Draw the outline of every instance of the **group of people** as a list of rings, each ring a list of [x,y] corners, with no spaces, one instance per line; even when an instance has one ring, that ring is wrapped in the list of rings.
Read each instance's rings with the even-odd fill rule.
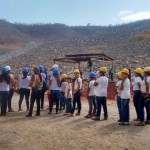
[[[37,107],[35,115],[40,117],[40,111],[44,109],[44,100],[45,92],[48,91],[49,107],[49,113],[47,114],[52,114],[53,106],[55,102],[56,108],[56,115],[64,109],[65,109],[65,115],[73,116],[76,109],[76,103],[77,105],[77,116],[81,114],[82,104],[81,106],[82,87],[83,83],[81,78],[80,71],[77,69],[73,70],[73,77],[66,74],[61,74],[61,73],[57,64],[54,64],[50,72],[46,68],[41,65],[35,66],[33,69],[33,74],[29,75],[30,70],[26,66],[22,70],[22,75],[19,76],[19,88],[16,86],[14,78],[11,72],[10,66],[6,66],[2,67],[2,72],[0,76],[0,115],[5,117],[7,110],[8,106],[8,112],[14,111],[11,107],[11,99],[15,90],[20,96],[18,104],[18,111],[22,111],[22,102],[25,96],[27,110],[25,117],[32,117],[35,100],[36,101]],[[137,116],[137,118],[133,121],[139,121],[136,125],[140,126],[144,126],[146,124],[150,124],[150,67],[147,67],[142,70],[140,67],[133,71],[135,72],[135,77],[132,83],[130,81],[128,77],[130,73],[128,69],[123,69],[117,73],[116,92],[117,105],[118,107],[119,125],[129,125],[130,115],[130,108],[129,108],[131,96],[131,84],[133,88],[134,93],[133,100]],[[104,115],[103,120],[108,120],[107,99],[108,83],[108,79],[106,75],[107,71],[107,67],[100,67],[99,74],[98,78],[93,71],[89,72],[89,76],[87,92],[87,97],[89,104],[89,110],[87,115],[85,115],[85,118],[90,118],[93,120],[101,120],[101,109],[103,106]],[[146,120],[145,122],[144,110],[144,106],[146,110]]]

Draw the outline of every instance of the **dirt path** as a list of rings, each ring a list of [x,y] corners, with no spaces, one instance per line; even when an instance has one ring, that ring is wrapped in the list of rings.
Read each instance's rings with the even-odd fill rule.
[[[6,117],[0,117],[0,150],[73,150],[102,150],[142,150],[140,149],[149,150],[150,148],[150,126],[138,127],[134,126],[135,122],[131,122],[131,126],[119,126],[117,122],[118,118],[117,108],[115,103],[109,102],[108,108],[109,112],[109,120],[105,121],[93,121],[90,119],[85,119],[84,116],[88,110],[88,104],[84,100],[82,115],[80,116],[71,117],[63,116],[63,113],[49,115],[47,110],[43,110],[40,117],[24,118],[25,112],[18,112],[8,113]],[[13,97],[13,106],[16,111],[17,107],[18,96]],[[131,120],[135,117],[135,111],[131,103]],[[25,102],[23,102],[24,111],[25,109]]]

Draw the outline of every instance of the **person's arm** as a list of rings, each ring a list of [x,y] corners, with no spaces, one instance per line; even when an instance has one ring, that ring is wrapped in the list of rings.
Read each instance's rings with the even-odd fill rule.
[[[146,79],[145,83],[146,87],[146,93],[145,98],[148,98],[149,94],[149,81]]]
[[[55,76],[55,78],[57,82],[58,87],[62,86],[61,85],[61,81],[59,76]]]
[[[14,78],[11,74],[10,79],[10,81],[13,88],[16,89],[16,83]]]
[[[74,92],[74,95],[79,89],[80,91],[80,82],[82,81],[78,82],[78,78],[77,80],[77,88]]]
[[[32,87],[34,80],[34,75],[33,75],[30,80],[29,85],[31,87]]]

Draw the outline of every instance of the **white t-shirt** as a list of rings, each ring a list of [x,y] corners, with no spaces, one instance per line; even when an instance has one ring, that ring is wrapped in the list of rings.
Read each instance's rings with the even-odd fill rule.
[[[144,80],[140,82],[141,86],[141,89],[140,89],[142,93],[146,93],[146,83],[145,82],[147,82],[149,83],[149,95],[150,93],[150,77],[147,77],[147,80],[145,81],[145,78]]]
[[[20,88],[30,89],[29,82],[30,84],[31,77],[29,76],[27,76],[24,80],[22,75],[21,77],[20,75]]]
[[[68,83],[66,82],[62,82],[61,85],[61,91],[64,92],[65,92],[65,89]]]
[[[10,87],[9,88],[9,84],[7,84],[7,83],[3,81],[4,82],[0,82],[0,91],[4,91],[2,92],[6,91],[9,91]]]
[[[88,95],[91,96],[95,96],[95,85],[94,87],[95,80],[91,80],[89,83],[89,86],[90,90]]]
[[[133,87],[133,91],[140,90],[139,85],[138,87],[138,83],[142,81],[143,80],[139,77],[135,77],[134,81],[132,83]]]
[[[50,79],[51,81],[50,90],[60,90],[60,88],[57,84],[57,82],[54,76],[53,75]]]
[[[75,91],[78,87],[78,82],[80,85],[80,89],[82,89],[82,79],[80,77],[75,80],[74,89]]]
[[[68,98],[72,98],[72,84],[71,83],[67,84],[67,85],[65,89],[65,96],[67,99],[67,94],[68,94]],[[70,88],[70,92],[68,93],[68,91]]]
[[[102,76],[100,77],[96,80],[96,84],[97,82],[98,84],[95,88],[95,95],[99,97],[107,97],[107,93],[108,83],[108,78],[106,76]]]
[[[121,97],[121,93],[122,91],[120,89],[122,81],[123,80],[119,80],[116,84],[117,90],[118,95],[117,93],[117,95]]]
[[[124,99],[130,99],[130,80],[128,78],[124,81],[123,86],[123,90],[121,92],[121,98]]]

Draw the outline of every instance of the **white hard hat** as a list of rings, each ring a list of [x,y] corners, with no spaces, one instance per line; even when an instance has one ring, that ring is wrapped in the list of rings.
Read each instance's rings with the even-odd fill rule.
[[[10,71],[11,71],[11,67],[10,66],[6,66],[6,68]]]
[[[52,66],[52,70],[54,68],[58,68],[58,66],[59,65],[55,64]]]

